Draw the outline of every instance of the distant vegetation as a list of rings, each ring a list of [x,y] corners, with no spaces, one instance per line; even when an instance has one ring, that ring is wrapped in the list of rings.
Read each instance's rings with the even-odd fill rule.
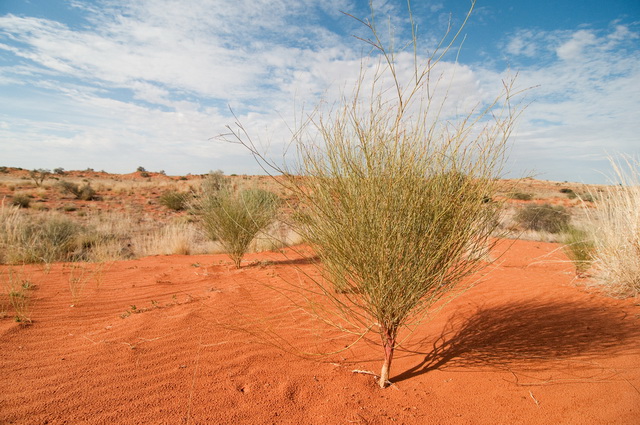
[[[570,215],[563,206],[553,206],[549,204],[542,205],[528,205],[519,210],[515,218],[518,223],[526,229],[538,231],[543,231],[551,233],[559,233],[567,230],[569,225]]]

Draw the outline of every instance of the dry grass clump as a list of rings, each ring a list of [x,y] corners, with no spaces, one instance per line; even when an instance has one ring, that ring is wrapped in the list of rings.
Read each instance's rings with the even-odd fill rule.
[[[25,324],[31,323],[31,298],[30,293],[34,285],[29,279],[25,277],[22,270],[17,271],[13,268],[8,268],[4,271],[0,271],[0,317],[5,317],[9,312],[9,307],[13,308],[14,318],[15,321]]]
[[[159,199],[159,203],[164,206],[170,209],[177,211],[181,211],[187,209],[191,198],[191,194],[186,192],[173,191],[169,191],[162,194]]]
[[[570,226],[564,235],[564,250],[566,254],[573,263],[575,267],[577,277],[583,277],[593,262],[593,257],[594,245],[590,235],[587,231],[571,226]]]
[[[31,198],[28,194],[24,193],[15,193],[12,198],[11,203],[13,205],[22,208],[29,208],[31,203]]]
[[[47,214],[40,216],[28,216],[23,214],[16,208],[2,204],[0,211],[0,262],[11,264],[40,263],[50,263],[56,261],[67,261],[72,259],[74,253],[79,247],[77,243],[79,235],[84,231],[81,226],[64,216],[56,214]]]
[[[590,222],[589,230],[594,246],[594,261],[597,266],[597,282],[613,295],[618,296],[638,296],[640,292],[640,160],[629,158],[624,158],[618,161],[611,159],[616,181],[620,184],[607,187],[595,200],[596,209],[585,208]]]
[[[219,245],[202,235],[196,224],[185,222],[175,222],[163,226],[157,229],[133,237],[131,243],[134,256],[139,257],[153,255],[188,255],[221,252],[223,251]]]

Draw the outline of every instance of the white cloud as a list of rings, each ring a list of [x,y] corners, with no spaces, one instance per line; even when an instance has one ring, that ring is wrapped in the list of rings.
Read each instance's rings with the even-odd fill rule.
[[[602,181],[601,175],[592,169],[602,165],[602,158],[608,153],[640,154],[640,121],[637,114],[640,108],[640,56],[637,49],[628,44],[639,35],[625,26],[619,25],[609,31],[600,31],[581,29],[575,31],[537,32],[524,32],[516,35],[511,42],[515,45],[521,41],[513,41],[527,39],[527,50],[511,49],[510,54],[528,56],[528,51],[537,51],[539,55],[545,55],[545,61],[534,64],[523,62],[519,74],[519,85],[523,87],[537,86],[528,93],[531,103],[523,115],[515,142],[514,155],[521,164],[537,164],[536,168],[546,170],[554,176],[568,180],[582,178]],[[626,50],[631,47],[631,54]]]
[[[330,103],[354,85],[361,65],[360,57],[363,47],[348,36],[363,29],[337,11],[341,10],[365,17],[369,10],[358,10],[350,0],[319,2],[312,0],[211,0],[188,3],[175,0],[104,0],[97,6],[78,1],[70,4],[82,10],[89,24],[73,27],[48,20],[10,15],[0,16],[0,50],[24,59],[0,68],[0,86],[0,109],[0,122],[12,124],[8,127],[0,125],[0,153],[4,161],[31,168],[24,160],[34,160],[33,167],[102,168],[125,173],[144,163],[176,173],[201,172],[224,165],[251,168],[237,159],[245,153],[237,146],[209,141],[233,122],[227,104],[259,140],[270,140],[276,150],[288,139],[286,123],[292,125],[303,103],[308,110],[323,96]],[[626,152],[637,150],[640,67],[635,31],[617,22],[607,32],[588,29],[547,32],[525,28],[505,42],[503,49],[519,72],[519,87],[540,86],[527,94],[532,102],[519,125],[513,157],[529,164],[541,164],[553,157],[584,159],[582,163],[572,162],[574,169],[601,154],[604,148]],[[451,102],[442,116],[453,117],[494,98],[499,93],[505,70],[442,62],[432,75],[443,90],[448,89]],[[396,2],[376,1],[380,25],[386,25],[384,14],[405,15]],[[400,54],[398,68],[403,79],[412,73],[410,55]],[[321,15],[333,17],[333,25],[348,26],[347,32],[339,32],[319,20]],[[391,22],[399,26],[406,22],[396,16]],[[430,7],[441,8],[441,3],[433,2]]]
[[[596,45],[598,41],[592,31],[585,30],[579,30],[572,35],[571,39],[557,47],[556,52],[559,58],[566,61],[575,60],[581,58],[585,50],[592,46]]]

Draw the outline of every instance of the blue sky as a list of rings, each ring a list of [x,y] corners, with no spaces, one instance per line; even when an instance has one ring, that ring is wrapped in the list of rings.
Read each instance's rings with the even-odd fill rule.
[[[340,11],[364,18],[370,13],[367,0],[0,0],[0,165],[34,168],[96,169],[119,173],[133,172],[138,166],[178,175],[220,169],[228,173],[260,173],[260,168],[242,147],[211,140],[233,122],[229,105],[254,138],[268,144],[273,153],[284,148],[289,137],[287,129],[301,113],[301,105],[314,105],[322,98],[331,102],[355,79],[365,46],[351,35],[367,36],[360,24]],[[605,156],[619,154],[640,155],[640,4],[637,0],[531,1],[479,0],[464,32],[466,36],[457,65],[449,55],[442,68],[456,71],[451,77],[451,102],[459,107],[485,103],[498,94],[501,79],[517,71],[519,87],[537,87],[527,92],[528,106],[512,135],[507,171],[511,177],[533,172],[539,178],[561,181],[604,182],[608,167]],[[462,21],[471,1],[414,1],[412,5],[422,47],[426,52],[445,31],[450,18],[454,25]],[[374,7],[384,29],[390,22],[399,40],[407,35],[406,0],[375,0]]]

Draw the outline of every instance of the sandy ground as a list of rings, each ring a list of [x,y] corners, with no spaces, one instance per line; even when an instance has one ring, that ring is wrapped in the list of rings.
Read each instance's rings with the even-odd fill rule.
[[[21,326],[8,317],[0,321],[0,364],[3,385],[0,394],[0,424],[387,424],[636,424],[640,415],[640,308],[637,300],[613,300],[575,283],[572,268],[556,244],[518,241],[500,258],[497,266],[479,278],[479,283],[424,322],[407,343],[410,352],[398,352],[391,370],[392,386],[381,391],[371,375],[351,372],[355,370],[380,371],[381,348],[365,342],[333,355],[312,360],[274,347],[271,332],[298,349],[344,347],[344,340],[328,340],[333,331],[322,331],[325,339],[318,340],[311,330],[318,326],[308,315],[284,302],[282,295],[270,289],[284,281],[303,282],[303,272],[314,273],[315,264],[278,253],[250,254],[243,270],[232,270],[227,256],[161,256],[114,263],[94,275],[57,263],[47,272],[40,266],[25,267],[20,272],[37,286],[31,292],[33,325]],[[70,273],[86,285],[74,301],[69,290]]]

